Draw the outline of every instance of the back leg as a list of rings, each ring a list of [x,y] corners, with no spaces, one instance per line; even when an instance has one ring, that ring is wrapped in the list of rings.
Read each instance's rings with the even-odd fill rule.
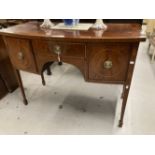
[[[47,68],[47,75],[52,75],[51,69],[50,68],[50,64]]]
[[[153,50],[152,58],[151,62],[153,63],[155,58],[155,46],[154,48],[154,52]]]
[[[46,84],[44,76],[44,72],[42,72],[41,75],[42,83],[44,87]]]
[[[43,66],[41,74],[42,83],[45,87],[46,84],[44,76],[44,71],[47,70],[47,75],[52,75],[52,73],[50,67],[54,62],[49,62],[45,64],[43,65],[45,66]]]

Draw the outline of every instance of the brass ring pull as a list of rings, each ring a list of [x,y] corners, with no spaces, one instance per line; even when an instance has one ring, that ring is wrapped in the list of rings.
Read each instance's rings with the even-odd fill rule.
[[[61,54],[61,47],[59,45],[55,45],[54,48],[54,53],[58,55]]]
[[[112,65],[112,61],[108,60],[104,62],[104,68],[107,69],[111,69],[113,64]]]
[[[22,52],[18,52],[18,58],[19,60],[23,60],[24,58],[24,56]]]

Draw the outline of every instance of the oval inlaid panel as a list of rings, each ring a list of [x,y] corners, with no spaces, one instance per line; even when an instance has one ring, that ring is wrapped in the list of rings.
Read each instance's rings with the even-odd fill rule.
[[[123,81],[125,77],[128,65],[130,53],[129,51],[130,49],[128,44],[102,44],[94,45],[96,44],[91,44],[87,46],[87,52],[89,59],[88,58],[89,64],[89,79],[96,80],[118,81]]]

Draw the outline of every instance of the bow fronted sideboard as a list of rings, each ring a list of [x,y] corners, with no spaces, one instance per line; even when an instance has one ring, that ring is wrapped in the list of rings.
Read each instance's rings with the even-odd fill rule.
[[[53,30],[45,30],[40,28],[40,22],[34,21],[4,29],[0,31],[0,35],[2,35],[8,50],[10,59],[16,71],[20,88],[23,96],[24,102],[26,105],[28,104],[23,87],[21,78],[19,70],[23,70],[29,72],[39,74],[41,75],[44,67],[48,63],[58,61],[61,59],[62,62],[64,62],[75,65],[80,70],[86,82],[91,82],[120,84],[124,85],[123,86],[122,99],[123,99],[119,124],[119,127],[122,127],[124,114],[131,83],[134,68],[136,60],[136,57],[140,41],[145,41],[146,37],[141,34],[141,25],[134,23],[123,24],[119,23],[107,24],[108,28],[106,31],[90,29],[86,31],[78,30]]]

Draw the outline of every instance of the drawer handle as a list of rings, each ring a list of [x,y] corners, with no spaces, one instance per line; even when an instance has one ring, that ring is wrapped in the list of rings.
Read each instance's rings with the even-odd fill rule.
[[[111,69],[113,64],[112,65],[112,61],[108,60],[104,62],[104,68],[107,69]]]
[[[18,58],[19,60],[23,60],[24,58],[24,56],[22,52],[18,52]]]
[[[54,48],[54,53],[58,55],[62,54],[61,53],[61,47],[59,45],[55,45]]]

